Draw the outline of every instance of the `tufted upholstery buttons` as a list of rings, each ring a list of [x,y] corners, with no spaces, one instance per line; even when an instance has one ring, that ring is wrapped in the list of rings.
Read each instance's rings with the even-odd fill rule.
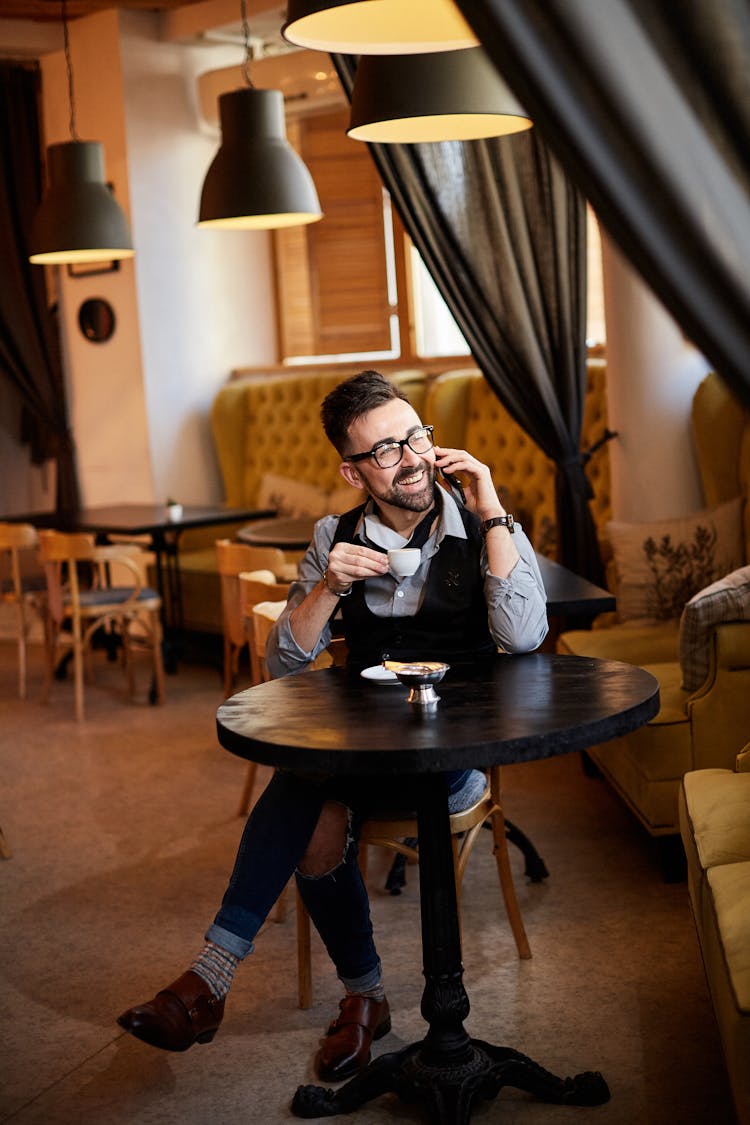
[[[276,373],[240,372],[216,394],[212,411],[213,434],[224,480],[227,503],[235,505],[255,504],[263,474],[269,472],[314,485],[329,493],[343,486],[338,470],[340,459],[325,437],[319,420],[322,399],[338,382],[361,368],[336,369],[331,373],[299,368],[292,372]],[[425,423],[434,424],[437,444],[467,449],[488,464],[505,510],[512,511],[539,551],[553,555],[556,549],[555,466],[511,418],[475,366],[427,377],[415,369],[389,375],[403,387]],[[587,365],[588,385],[585,399],[581,448],[586,450],[602,436],[607,425],[606,366],[604,359],[591,359]],[[602,542],[604,526],[611,515],[609,452],[607,444],[595,452],[585,468],[594,491],[591,509]]]

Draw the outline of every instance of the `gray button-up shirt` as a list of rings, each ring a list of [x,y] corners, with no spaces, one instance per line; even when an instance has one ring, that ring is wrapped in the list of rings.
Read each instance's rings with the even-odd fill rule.
[[[515,523],[514,543],[521,557],[507,578],[498,577],[489,571],[485,545],[482,549],[481,563],[490,632],[499,649],[510,653],[532,651],[540,645],[547,633],[546,595],[533,548],[520,525]],[[300,648],[294,637],[289,620],[292,610],[301,603],[323,576],[339,516],[326,516],[316,523],[312,542],[299,566],[299,578],[291,587],[287,604],[269,637],[266,654],[268,671],[273,678],[304,670],[331,641],[331,625],[325,627],[315,647],[309,653]],[[437,528],[422,548],[420,565],[414,576],[398,577],[390,573],[366,579],[365,601],[372,614],[383,617],[413,617],[420,607],[431,560],[438,551],[445,535],[466,539],[466,532],[455,501],[445,490],[440,489],[442,510]],[[366,509],[367,518],[372,518],[372,502]]]

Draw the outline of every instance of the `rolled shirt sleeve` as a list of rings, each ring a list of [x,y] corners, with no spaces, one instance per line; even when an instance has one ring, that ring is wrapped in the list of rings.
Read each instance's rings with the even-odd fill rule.
[[[520,557],[507,578],[498,577],[487,569],[486,553],[483,553],[484,581],[485,596],[488,608],[488,621],[491,634],[497,646],[507,653],[529,652],[539,647],[548,632],[548,623],[546,607],[546,594],[533,547],[517,523],[514,541]]]

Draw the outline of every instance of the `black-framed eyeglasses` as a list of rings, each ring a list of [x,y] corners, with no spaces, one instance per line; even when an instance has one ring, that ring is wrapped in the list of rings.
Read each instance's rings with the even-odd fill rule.
[[[411,431],[404,439],[395,441],[389,440],[378,443],[369,451],[348,456],[345,460],[351,462],[358,462],[372,457],[378,466],[384,469],[396,466],[402,460],[404,448],[407,444],[413,453],[420,454],[428,452],[434,446],[433,435],[434,426],[419,427]]]

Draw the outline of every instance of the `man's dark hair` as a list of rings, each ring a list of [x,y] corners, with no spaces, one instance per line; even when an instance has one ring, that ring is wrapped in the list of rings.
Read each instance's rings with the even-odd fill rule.
[[[344,456],[347,450],[348,432],[351,425],[364,414],[395,399],[401,399],[408,402],[407,396],[381,374],[374,370],[366,370],[338,384],[325,398],[321,407],[321,418],[326,435],[340,455]]]

